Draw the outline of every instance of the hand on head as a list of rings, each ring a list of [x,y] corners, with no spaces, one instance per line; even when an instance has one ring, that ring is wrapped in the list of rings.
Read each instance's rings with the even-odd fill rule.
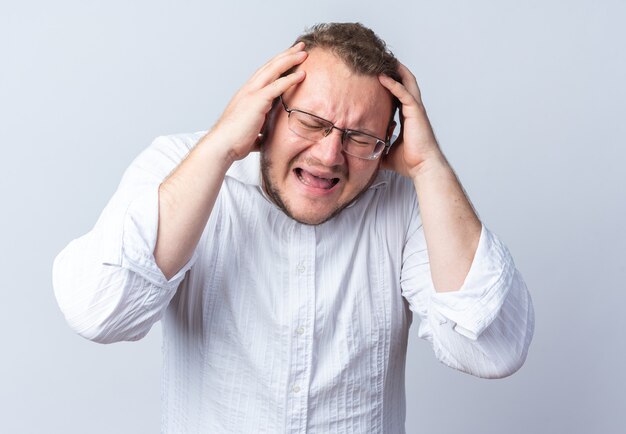
[[[415,77],[406,66],[398,61],[398,72],[403,82],[399,82],[385,75],[380,75],[379,79],[382,85],[390,91],[400,102],[400,133],[397,139],[392,145],[390,152],[383,160],[382,167],[388,169],[393,170],[404,176],[413,178],[428,159],[442,156],[421,98],[421,93]]]
[[[252,151],[258,148],[260,136],[264,131],[265,125],[274,100],[288,89],[302,81],[305,77],[304,71],[297,71],[281,76],[287,71],[303,62],[307,57],[308,53],[304,50],[304,43],[298,43],[274,57],[255,72],[251,78],[238,91],[231,100],[218,121],[209,133],[220,145],[228,147],[228,151],[234,161],[244,158]]]

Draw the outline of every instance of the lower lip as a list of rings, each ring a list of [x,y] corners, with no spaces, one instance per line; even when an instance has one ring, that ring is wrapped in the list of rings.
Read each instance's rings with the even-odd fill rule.
[[[297,183],[302,189],[310,195],[318,197],[322,197],[330,195],[336,192],[338,188],[341,183],[341,179],[339,182],[329,189],[317,188],[304,183],[297,174],[296,170],[292,170],[292,175]]]

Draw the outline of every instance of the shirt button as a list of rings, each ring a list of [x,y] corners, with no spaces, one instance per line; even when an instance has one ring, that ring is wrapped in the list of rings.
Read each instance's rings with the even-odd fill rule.
[[[299,274],[300,274],[304,273],[305,269],[305,267],[301,262],[297,267],[296,269],[298,273]]]
[[[292,389],[294,393],[296,393],[300,392],[301,389],[300,388],[298,385],[294,385]]]
[[[295,331],[300,335],[302,335],[303,334],[305,330],[304,331],[304,327],[300,327]]]

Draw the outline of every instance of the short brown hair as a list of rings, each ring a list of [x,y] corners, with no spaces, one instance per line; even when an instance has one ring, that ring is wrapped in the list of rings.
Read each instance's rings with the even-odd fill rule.
[[[367,75],[385,74],[396,80],[401,81],[400,77],[397,71],[398,61],[391,51],[387,48],[386,43],[371,30],[360,23],[320,23],[306,29],[306,33],[299,36],[294,43],[304,42],[306,51],[316,48],[327,49],[344,61],[355,72]]]
[[[318,48],[329,50],[338,57],[355,72],[360,74],[376,76],[383,73],[401,83],[401,78],[398,72],[398,60],[388,48],[385,42],[370,29],[360,23],[320,23],[306,29],[304,33],[298,37],[294,43],[304,42],[306,51]],[[392,95],[392,120],[399,103],[396,97]]]

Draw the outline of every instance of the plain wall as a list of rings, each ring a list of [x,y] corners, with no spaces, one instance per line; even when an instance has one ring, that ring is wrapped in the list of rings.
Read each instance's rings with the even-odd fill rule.
[[[536,312],[535,337],[525,366],[513,376],[502,380],[482,380],[455,371],[437,362],[428,343],[417,338],[415,326],[411,331],[406,380],[408,433],[611,433],[624,432],[626,265],[625,206],[626,58],[624,54],[626,3],[622,1],[405,1],[385,4],[368,1],[192,2],[154,1],[40,1],[0,4],[0,198],[1,273],[0,332],[0,433],[121,433],[158,432],[160,427],[160,325],[140,342],[102,345],[87,341],[70,331],[56,304],[51,285],[52,259],[66,244],[90,230],[133,158],[158,135],[210,129],[234,92],[270,57],[287,47],[306,26],[323,21],[360,21],[374,29],[418,78],[426,107],[441,145],[486,225],[506,242],[532,293]]]

